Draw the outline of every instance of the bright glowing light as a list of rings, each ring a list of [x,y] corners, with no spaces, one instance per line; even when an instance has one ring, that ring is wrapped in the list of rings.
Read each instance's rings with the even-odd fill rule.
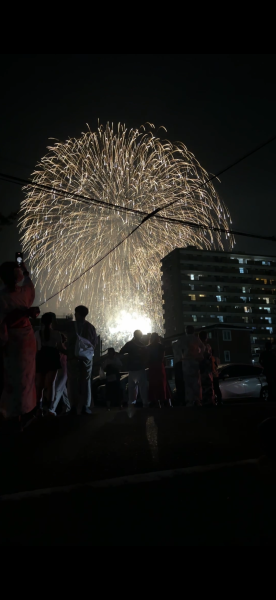
[[[153,125],[129,130],[119,124],[117,131],[108,124],[94,132],[89,130],[79,138],[55,143],[37,167],[31,178],[37,183],[64,190],[67,194],[60,196],[50,189],[41,190],[30,186],[25,187],[26,197],[22,203],[20,224],[23,249],[30,259],[34,280],[43,300],[59,290],[75,278],[124,238],[143,218],[139,215],[108,208],[109,203],[150,213],[155,209],[173,203],[159,213],[164,217],[182,219],[193,224],[229,228],[227,209],[220,200],[212,183],[206,183],[209,175],[182,143],[173,144],[154,135]],[[104,342],[117,348],[123,340],[118,329],[119,323],[113,326],[111,321],[125,309],[129,315],[140,314],[143,302],[143,313],[150,319],[153,331],[163,332],[160,259],[177,247],[195,246],[200,249],[223,248],[222,235],[218,232],[196,229],[189,225],[173,224],[153,218],[148,220],[126,241],[95,268],[91,270],[43,308],[62,314],[72,313],[76,304],[85,304],[89,309],[89,317],[96,327]],[[108,206],[100,206],[89,200],[76,200],[69,193],[76,193],[105,202]],[[233,247],[233,238],[229,235],[226,244]]]
[[[114,324],[109,326],[109,331],[111,336],[120,337],[123,341],[127,341],[136,329],[141,330],[143,334],[148,333],[152,331],[152,326],[150,318],[140,314],[132,313],[122,310],[115,320]]]

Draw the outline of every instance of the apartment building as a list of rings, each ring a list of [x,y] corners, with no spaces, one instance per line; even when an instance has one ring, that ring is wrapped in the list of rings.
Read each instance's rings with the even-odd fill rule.
[[[201,327],[216,324],[221,324],[248,327],[251,331],[251,345],[253,354],[263,348],[266,340],[276,338],[276,257],[253,255],[231,252],[199,250],[195,247],[190,246],[185,248],[176,249],[161,260],[164,326],[166,337],[183,332],[187,324],[194,324],[197,329]]]

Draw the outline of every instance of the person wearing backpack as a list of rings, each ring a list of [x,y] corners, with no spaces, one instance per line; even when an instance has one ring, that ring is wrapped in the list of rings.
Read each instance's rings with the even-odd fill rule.
[[[89,311],[87,307],[80,305],[75,308],[75,316],[74,331],[68,336],[67,353],[67,387],[68,395],[72,411],[78,414],[91,414],[91,380],[94,350],[97,344],[97,335],[95,327],[91,323],[86,320]]]

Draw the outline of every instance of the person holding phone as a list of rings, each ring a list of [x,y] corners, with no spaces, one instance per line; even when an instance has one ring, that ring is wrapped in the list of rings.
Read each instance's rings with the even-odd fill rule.
[[[23,256],[19,266],[16,260],[12,262],[4,262],[0,267],[0,277],[4,286],[0,291],[0,340],[3,351],[4,375],[4,386],[0,401],[0,414],[5,418],[16,418],[29,413],[36,407],[35,369],[36,345],[35,336],[29,318],[31,308],[35,298],[35,289],[24,263]]]

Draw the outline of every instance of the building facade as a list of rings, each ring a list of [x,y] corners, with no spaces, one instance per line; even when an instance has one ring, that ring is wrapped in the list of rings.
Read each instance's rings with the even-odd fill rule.
[[[185,330],[186,325],[193,323],[196,329],[210,325],[221,324],[248,327],[251,331],[251,346],[252,354],[257,353],[263,348],[266,340],[276,338],[276,257],[270,256],[261,256],[229,252],[200,250],[195,247],[190,247],[176,249],[162,259],[162,293],[165,336],[172,336]]]

